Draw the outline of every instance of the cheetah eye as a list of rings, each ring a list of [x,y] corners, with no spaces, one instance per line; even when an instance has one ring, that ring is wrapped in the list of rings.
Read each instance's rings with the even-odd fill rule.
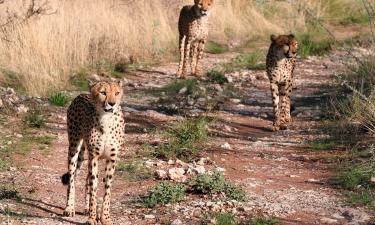
[[[106,96],[106,92],[102,91],[101,93],[100,91],[100,94]]]
[[[116,92],[115,94],[117,97],[120,93],[121,92]]]

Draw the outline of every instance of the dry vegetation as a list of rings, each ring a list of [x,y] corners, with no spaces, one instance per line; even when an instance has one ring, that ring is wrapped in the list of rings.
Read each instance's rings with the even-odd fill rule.
[[[175,57],[177,37],[176,23],[179,9],[182,5],[193,2],[190,0],[169,1],[161,0],[142,0],[138,1],[124,0],[81,0],[77,1],[41,0],[5,0],[0,6],[0,38],[0,68],[5,80],[10,73],[28,94],[35,95],[46,95],[49,91],[66,88],[72,76],[81,69],[97,69],[98,65],[107,64],[112,65],[120,61],[134,61],[128,59],[159,61]],[[297,32],[307,32],[310,17],[321,18],[332,21],[343,20],[341,12],[345,11],[347,16],[357,11],[358,2],[354,0],[331,0],[277,1],[217,0],[212,19],[210,39],[230,46],[234,43],[241,44],[261,38],[266,41],[270,33]],[[34,2],[33,7],[34,11],[30,10],[30,2]]]

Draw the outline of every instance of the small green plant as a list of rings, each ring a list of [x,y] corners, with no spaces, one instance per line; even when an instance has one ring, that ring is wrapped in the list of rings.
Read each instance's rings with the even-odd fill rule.
[[[45,126],[45,122],[46,122],[44,117],[40,110],[31,110],[26,116],[24,122],[25,120],[26,125],[32,128],[41,128]]]
[[[328,53],[332,50],[333,42],[333,41],[327,39],[319,40],[320,41],[313,40],[310,34],[300,34],[302,35],[298,35],[297,39],[299,42],[299,54],[302,58],[306,58],[309,56],[317,55],[318,56],[326,55]]]
[[[345,188],[348,189],[353,189],[360,185],[365,187],[369,187],[373,186],[370,181],[371,177],[371,176],[375,174],[375,172],[374,168],[370,168],[356,165],[358,166],[352,167],[350,167],[343,172],[342,173],[339,177],[339,184]]]
[[[208,72],[207,71],[207,76],[210,82],[221,84],[223,84],[228,83],[228,79],[226,78],[222,72],[216,70],[212,70]]]
[[[212,54],[220,54],[228,51],[228,46],[224,45],[222,45],[218,43],[212,41],[208,41],[205,47],[205,51]]]
[[[312,149],[317,151],[322,150],[331,150],[338,144],[335,140],[325,139],[321,139],[323,140],[319,140],[309,141],[308,144]]]
[[[226,180],[222,173],[216,172],[212,174],[202,174],[192,178],[189,181],[189,185],[193,192],[206,194],[225,193],[227,198],[239,201],[246,201],[246,195],[245,191]]]
[[[159,94],[163,92],[168,95],[173,95],[177,94],[184,88],[186,88],[186,91],[184,93],[187,95],[192,94],[197,88],[197,80],[195,79],[188,79],[184,80],[178,80],[166,85],[166,86],[160,88],[156,90],[154,90],[154,93]]]
[[[184,185],[180,184],[175,184],[168,182],[161,182],[156,185],[149,190],[147,195],[142,198],[143,202],[146,206],[151,208],[156,206],[157,205],[163,205],[169,203],[174,203],[183,200],[185,196],[185,189]]]
[[[89,74],[87,70],[86,69],[82,69],[79,71],[70,78],[70,82],[77,90],[82,91],[86,91],[89,89],[88,80]]]
[[[279,220],[272,218],[254,218],[250,220],[247,224],[252,225],[276,225],[281,224]]]
[[[223,67],[225,71],[230,72],[241,69],[258,70],[264,70],[266,67],[265,61],[266,57],[264,53],[262,52],[257,51],[257,52],[248,53],[244,53],[239,55],[234,58],[228,63],[224,64]]]
[[[61,106],[66,106],[69,102],[71,100],[70,97],[65,94],[61,92],[57,92],[59,93],[55,93],[51,95],[50,96],[48,100],[49,100],[49,101],[52,105]]]
[[[217,225],[235,225],[237,224],[235,218],[233,214],[227,213],[219,213],[215,215],[215,220]]]
[[[375,192],[370,190],[364,190],[358,193],[352,193],[349,198],[347,202],[350,204],[355,205],[364,205],[368,207],[370,209],[375,209]]]
[[[177,158],[190,161],[198,156],[200,151],[202,148],[205,141],[208,138],[207,127],[208,122],[207,122],[206,118],[200,118],[196,119],[187,119],[183,121],[175,123],[167,129],[164,135],[168,141],[160,146],[156,149],[155,154],[158,157],[167,159],[172,158]]]
[[[3,159],[3,157],[0,157],[0,171],[3,171],[8,169],[9,168],[9,164],[7,160]]]
[[[131,180],[139,181],[140,180],[146,180],[152,178],[153,176],[150,170],[143,165],[142,163],[137,161],[128,163],[126,162],[122,162],[122,161],[117,164],[117,169],[118,171],[126,173],[126,176]]]

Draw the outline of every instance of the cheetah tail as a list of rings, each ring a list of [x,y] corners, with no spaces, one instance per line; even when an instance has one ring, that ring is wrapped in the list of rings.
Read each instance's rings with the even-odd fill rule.
[[[70,178],[70,174],[68,172],[66,173],[61,177],[61,181],[63,184],[64,185],[68,185],[69,183]]]

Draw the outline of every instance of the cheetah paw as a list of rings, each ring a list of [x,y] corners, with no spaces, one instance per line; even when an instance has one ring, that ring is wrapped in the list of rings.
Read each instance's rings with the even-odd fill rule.
[[[89,218],[87,222],[85,223],[88,225],[97,225],[97,220],[92,218]]]
[[[75,211],[73,207],[68,207],[64,210],[63,215],[63,216],[68,217],[74,217],[75,215]]]
[[[101,220],[100,220],[102,225],[113,225],[113,223],[111,219],[110,218],[106,218],[106,219],[102,216]]]
[[[280,126],[280,130],[287,130],[288,128],[286,124],[281,124]]]
[[[275,125],[272,127],[272,131],[276,132],[274,131],[279,131],[280,129],[280,127],[279,126],[275,126]]]

